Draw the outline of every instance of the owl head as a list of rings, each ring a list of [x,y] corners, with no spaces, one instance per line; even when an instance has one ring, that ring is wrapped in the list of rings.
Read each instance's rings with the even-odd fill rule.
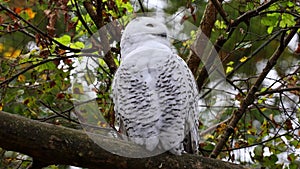
[[[168,36],[168,30],[166,26],[161,22],[157,19],[149,17],[138,17],[130,21],[130,22],[126,27],[122,34],[120,46],[121,46],[121,52],[128,51],[132,50],[142,44],[146,46],[149,45],[156,45],[154,44],[162,45],[160,44],[169,46],[170,42]]]

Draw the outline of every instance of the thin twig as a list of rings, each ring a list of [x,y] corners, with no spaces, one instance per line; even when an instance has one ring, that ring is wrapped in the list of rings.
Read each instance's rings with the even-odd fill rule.
[[[77,55],[73,55],[71,56],[57,57],[55,58],[43,60],[41,62],[34,64],[31,65],[21,71],[17,73],[13,76],[0,83],[1,88],[4,85],[9,83],[15,79],[20,75],[23,74],[28,71],[36,67],[41,65],[52,61],[63,60],[71,58],[77,57]]]
[[[214,5],[217,10],[227,25],[230,24],[229,20],[227,18],[228,15],[222,7],[221,4],[222,2],[217,1],[219,0],[211,0],[211,1]]]
[[[77,53],[81,51],[80,49],[75,49],[64,45],[59,42],[51,37],[47,34],[45,33],[41,30],[26,20],[11,10],[5,7],[1,4],[0,5],[0,9],[2,9],[11,14],[15,17],[27,24],[29,26],[38,33],[47,38],[52,42],[56,43],[56,44],[61,47],[60,48],[65,50],[69,50],[73,52]]]
[[[74,3],[74,4],[76,8],[76,12],[78,16],[78,18],[81,22],[85,29],[88,31],[89,35],[92,35],[93,33],[90,29],[90,28],[87,24],[82,16],[82,15],[78,6],[77,0],[75,0]],[[73,5],[73,1],[71,1],[72,3]]]
[[[229,138],[232,134],[234,131],[234,129],[241,118],[244,114],[249,105],[251,105],[255,99],[255,94],[258,90],[263,81],[267,75],[272,69],[276,64],[277,61],[292,38],[297,32],[299,30],[296,28],[291,30],[289,34],[285,37],[285,33],[282,34],[280,44],[272,56],[268,61],[265,67],[262,72],[259,76],[254,84],[250,89],[248,93],[244,99],[241,102],[240,108],[234,112],[230,121],[224,133],[219,141],[210,155],[211,158],[215,158],[219,155]],[[297,20],[296,26],[300,26],[300,19]]]
[[[138,0],[140,7],[143,13],[144,15],[145,13],[145,11],[142,3],[141,0]]]

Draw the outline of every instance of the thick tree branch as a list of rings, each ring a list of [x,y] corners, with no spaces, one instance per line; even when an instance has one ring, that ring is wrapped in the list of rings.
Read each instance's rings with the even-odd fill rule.
[[[99,15],[101,16],[97,16],[97,13],[95,9],[94,10],[94,6],[93,3],[88,1],[84,1],[83,4],[88,13],[94,22],[98,29],[99,29],[103,26],[102,23],[103,23],[102,18],[102,11]],[[99,10],[100,9],[96,10],[99,11]]]
[[[199,29],[198,34],[196,41],[194,45],[193,53],[187,62],[189,67],[192,71],[196,78],[199,89],[201,89],[207,79],[209,74],[208,72],[211,68],[216,58],[213,56],[208,56],[204,62],[205,66],[201,68],[199,75],[197,73],[201,59],[199,58],[203,52],[206,46],[203,42],[201,37],[205,35],[209,38],[213,27],[216,20],[217,13],[219,12],[224,20],[228,25],[226,32],[227,36],[226,38],[222,35],[217,39],[214,45],[215,51],[219,52],[220,50],[231,36],[237,27],[240,23],[249,21],[253,17],[258,16],[262,11],[266,9],[271,5],[279,0],[271,0],[268,2],[253,10],[247,12],[242,15],[234,20],[230,21],[227,19],[227,15],[224,11],[221,6],[222,0],[214,0],[210,0],[206,7]]]
[[[102,11],[104,7],[103,4],[102,0],[97,0],[97,1],[96,5],[88,1],[84,1],[84,6],[88,13],[91,17],[93,21],[99,30],[98,32],[101,40],[101,45],[101,46],[104,51],[105,55],[103,58],[103,59],[109,68],[112,75],[113,74],[114,74],[118,68],[114,60],[114,57],[111,51],[110,52],[110,48],[107,32],[108,32],[104,26],[105,24],[103,18]],[[99,53],[101,53],[101,49],[99,49]],[[100,45],[100,44],[95,44],[98,46]],[[96,11],[95,9],[94,7],[96,7]]]
[[[216,169],[241,169],[245,167],[229,163],[219,160],[211,159],[195,155],[185,154],[187,155],[177,156],[166,153],[158,156],[147,158],[132,158],[120,157],[104,150],[90,139],[84,132],[63,127],[31,120],[23,117],[7,113],[0,111],[0,147],[9,150],[20,152],[29,155],[40,164],[46,165],[55,164],[61,164],[92,168],[111,169],[151,169],[155,168],[168,169],[170,168],[177,169],[187,168],[192,169]],[[116,141],[115,139],[99,137],[99,139],[102,139],[102,143],[107,144],[114,145],[118,150],[132,145],[125,142]],[[141,151],[135,147],[131,150],[134,151]]]
[[[217,17],[217,11],[214,5],[211,1],[209,1],[204,12],[203,16],[201,20],[200,26],[197,33],[197,38],[192,48],[192,52],[193,51],[187,61],[187,63],[189,67],[193,73],[195,77],[200,80],[200,82],[198,82],[198,86],[200,90],[201,89],[204,82],[207,78],[208,74],[205,68],[203,68],[203,72],[202,70],[199,76],[198,71],[200,62],[206,59],[207,61],[207,58],[203,58],[203,53],[208,44],[207,40],[208,40],[211,35],[212,30]],[[210,65],[205,65],[206,68],[210,67],[208,66]],[[212,62],[206,61],[207,63],[211,63]],[[221,2],[224,0],[218,0]],[[196,77],[201,77],[199,78]]]
[[[284,50],[292,38],[296,33],[298,29],[298,28],[295,28],[291,30],[291,31],[285,38],[284,36],[285,34],[283,33],[279,47],[276,50],[272,56],[268,61],[265,67],[262,72],[259,76],[254,84],[250,89],[248,93],[242,101],[240,105],[240,108],[236,111],[234,113],[224,133],[221,138],[218,142],[210,156],[210,157],[215,158],[217,157],[222,150],[223,147],[225,146],[228,139],[231,135],[233,133],[234,129],[239,121],[241,119],[249,105],[251,105],[255,99],[255,93],[259,90],[259,86],[260,86],[267,75],[270,71],[276,64],[276,63],[280,56],[284,51]],[[298,19],[296,26],[297,27],[300,25],[300,20]]]

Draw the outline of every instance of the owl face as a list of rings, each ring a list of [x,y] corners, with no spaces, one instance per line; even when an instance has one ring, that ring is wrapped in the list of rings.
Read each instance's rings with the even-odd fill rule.
[[[121,46],[121,55],[122,61],[130,53],[134,50],[137,51],[140,47],[143,51],[145,47],[159,49],[166,48],[170,48],[170,42],[167,35],[168,34],[168,30],[166,26],[161,22],[157,19],[149,17],[139,17],[134,19],[126,26],[126,27],[122,35],[120,46]]]
[[[138,17],[140,18],[136,18],[129,23],[124,31],[123,36],[127,37],[128,36],[133,36],[131,37],[138,36],[145,36],[150,35],[158,37],[167,38],[168,31],[166,26],[163,23],[156,19],[149,17]]]

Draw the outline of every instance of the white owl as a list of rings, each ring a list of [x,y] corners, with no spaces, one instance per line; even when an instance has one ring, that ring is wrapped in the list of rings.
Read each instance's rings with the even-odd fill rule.
[[[126,135],[132,141],[145,147],[148,151],[161,150],[170,151],[171,153],[179,155],[183,152],[193,153],[197,152],[198,144],[198,90],[193,76],[187,65],[174,51],[167,36],[167,27],[156,19],[148,17],[139,17],[134,19],[126,26],[121,39],[121,63],[114,77],[112,88],[115,107],[116,116],[120,126],[120,132]]]

